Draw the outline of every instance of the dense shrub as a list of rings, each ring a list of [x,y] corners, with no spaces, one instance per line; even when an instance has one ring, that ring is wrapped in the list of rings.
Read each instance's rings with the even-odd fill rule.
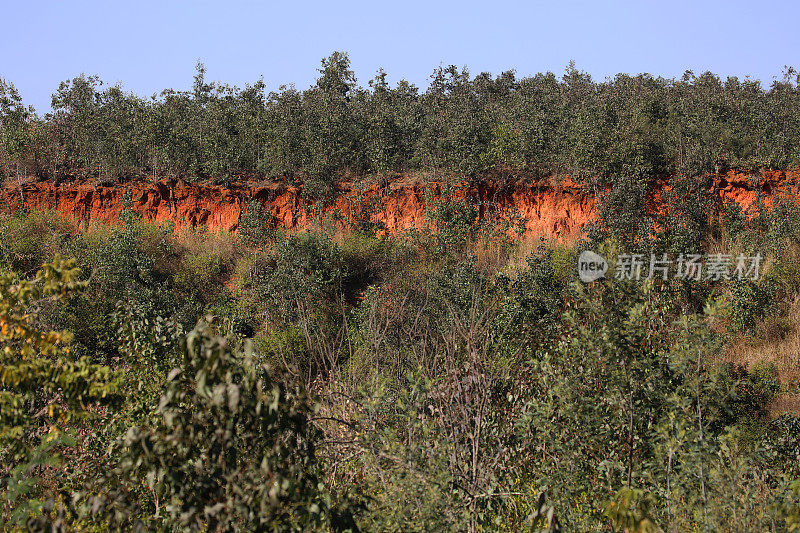
[[[158,409],[158,417],[153,426],[135,426],[128,430],[117,451],[118,473],[122,486],[109,492],[106,487],[87,501],[87,508],[96,519],[99,510],[105,512],[110,520],[159,528],[246,530],[257,531],[290,530],[298,531],[326,527],[341,528],[341,523],[331,523],[330,501],[316,475],[315,448],[321,436],[311,423],[314,410],[312,403],[302,390],[274,376],[266,366],[257,363],[250,349],[230,345],[225,338],[214,336],[208,325],[202,323],[185,338],[183,364],[170,372]],[[145,515],[142,502],[131,499],[131,491],[145,481],[152,491],[153,516]]]
[[[612,195],[593,249],[608,259],[625,245],[643,251],[678,253],[695,247],[736,253],[758,234],[770,243],[760,280],[619,280],[611,276],[585,285],[576,281],[576,256],[587,245],[513,240],[514,215],[501,223],[451,191],[429,199],[432,226],[393,237],[364,224],[342,235],[323,222],[307,233],[258,235],[254,240],[193,230],[176,236],[171,227],[138,222],[127,209],[121,223],[72,230],[66,239],[52,239],[63,227],[35,211],[1,220],[24,243],[0,243],[0,250],[25,250],[5,256],[0,279],[0,393],[3,451],[0,518],[7,527],[64,529],[375,530],[654,530],[783,530],[797,523],[796,415],[770,416],[792,403],[794,327],[787,313],[795,307],[795,229],[765,208],[751,216],[729,213],[739,225],[720,232],[698,181],[679,180],[664,212],[642,217],[648,191],[632,177],[622,189],[641,196]],[[759,343],[774,343],[776,365],[752,361],[747,370],[724,363],[746,341],[738,330],[760,334]],[[82,276],[68,263],[47,267],[35,282],[7,272],[10,266],[30,264],[57,251],[75,252]],[[481,79],[486,94],[504,94],[510,77],[502,83]],[[32,368],[48,370],[25,382],[12,381]],[[579,76],[570,81],[577,94],[588,88]],[[473,135],[476,126],[467,122],[460,134]],[[71,345],[60,329],[76,331]]]
[[[67,331],[49,331],[40,327],[37,311],[44,301],[59,301],[84,288],[74,261],[56,256],[52,263],[45,264],[32,279],[22,279],[13,272],[0,274],[0,407],[0,463],[0,524],[5,528],[57,529],[63,526],[64,500],[56,502],[54,493],[44,491],[47,484],[39,478],[62,466],[62,453],[64,449],[75,445],[74,425],[93,416],[89,406],[108,402],[119,391],[121,376],[108,367],[94,364],[86,357],[77,356],[69,347],[73,336]],[[96,473],[88,469],[82,474],[90,476]]]
[[[0,215],[0,233],[3,237],[0,241],[0,264],[13,270],[28,274],[34,273],[43,263],[51,261],[55,254],[64,252],[76,231],[75,223],[58,213],[38,210],[27,213],[12,215]]]
[[[263,244],[267,242],[273,236],[276,225],[275,221],[265,209],[263,205],[254,198],[247,203],[247,207],[241,218],[239,226],[239,233],[242,240],[245,244],[252,246]]]
[[[651,243],[650,238],[653,228],[653,220],[646,206],[648,191],[647,183],[641,179],[623,175],[616,184],[602,199],[599,206],[597,218],[589,229],[588,236],[590,240],[597,244],[607,239],[614,239],[622,245],[625,250],[644,252],[649,249]]]
[[[774,286],[769,283],[757,283],[748,279],[743,280],[736,280],[731,287],[730,317],[736,329],[753,333],[759,319],[769,314],[774,308],[775,303],[773,299],[774,293]]]

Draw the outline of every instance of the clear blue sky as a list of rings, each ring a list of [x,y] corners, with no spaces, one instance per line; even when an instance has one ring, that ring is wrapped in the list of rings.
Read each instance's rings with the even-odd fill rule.
[[[147,97],[165,88],[189,89],[197,59],[206,63],[208,78],[241,86],[263,76],[269,90],[291,83],[302,89],[313,83],[320,59],[334,50],[347,50],[362,86],[383,66],[392,84],[403,77],[425,89],[431,72],[438,64],[468,66],[472,74],[515,69],[520,76],[550,70],[560,75],[570,60],[599,80],[623,72],[679,77],[686,69],[761,79],[767,86],[786,64],[800,67],[800,32],[797,28],[800,4],[792,1],[580,1],[514,2],[502,0],[478,2],[395,1],[347,2],[245,2],[161,1],[91,2],[79,1],[3,2],[3,32],[0,38],[0,76],[15,83],[26,101],[42,113],[50,109],[50,96],[60,82],[84,72]]]

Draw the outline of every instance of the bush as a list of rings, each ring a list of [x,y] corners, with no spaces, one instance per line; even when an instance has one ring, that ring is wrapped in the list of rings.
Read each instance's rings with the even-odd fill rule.
[[[440,260],[459,259],[463,254],[469,244],[475,240],[480,229],[477,207],[473,198],[458,192],[453,187],[444,187],[438,195],[434,195],[432,190],[426,190],[426,202],[425,217],[431,224],[430,230],[421,234],[424,238],[422,243],[429,255]]]
[[[237,347],[224,338],[214,336],[206,323],[201,322],[185,339],[183,365],[171,370],[153,426],[131,426],[117,450],[119,461],[118,472],[105,482],[113,484],[117,474],[123,485],[113,491],[104,490],[88,498],[85,511],[97,519],[103,516],[122,525],[140,524],[149,528],[183,528],[191,530],[306,530],[342,527],[342,518],[330,515],[330,501],[319,479],[315,451],[321,436],[311,422],[315,409],[312,401],[303,390],[278,377],[267,367],[256,362],[249,347]],[[152,495],[151,508],[146,507],[129,492],[146,480]]]
[[[277,223],[273,216],[265,210],[262,204],[257,199],[252,199],[247,202],[245,211],[242,213],[239,224],[239,234],[243,242],[249,246],[257,246],[262,245],[274,239]]]
[[[75,223],[59,213],[48,211],[35,210],[11,215],[0,215],[0,233],[3,237],[0,241],[0,265],[4,265],[13,270],[27,274],[32,274],[44,263],[51,261],[56,254],[65,252],[76,231]]]
[[[71,334],[67,331],[53,331],[41,330],[36,310],[44,301],[59,301],[84,288],[74,261],[56,256],[52,263],[45,264],[32,280],[21,279],[14,273],[0,273],[0,443],[0,503],[0,526],[5,528],[57,529],[65,512],[64,502],[55,503],[56,491],[48,491],[40,476],[51,474],[54,468],[63,466],[63,451],[71,452],[77,441],[72,437],[75,424],[92,416],[92,407],[110,403],[120,388],[121,376],[108,367],[94,364],[86,357],[77,357],[70,349]]]
[[[737,397],[730,403],[734,419],[750,425],[757,424],[761,427],[761,431],[765,430],[764,419],[766,415],[768,404],[779,394],[781,387],[777,369],[774,363],[758,363],[748,370],[739,366],[727,367],[728,377],[737,385]]]
[[[733,280],[730,291],[730,308],[729,315],[733,324],[737,331],[754,332],[759,319],[768,314],[775,304],[774,298],[775,292],[774,285],[768,282],[758,283],[751,279]]]
[[[311,360],[310,364],[300,370],[309,380],[321,373],[325,374],[335,370],[340,366],[341,349],[346,341],[345,329],[346,305],[343,291],[344,281],[347,277],[346,267],[343,261],[341,248],[325,235],[313,234],[301,234],[279,240],[254,274],[252,291],[265,307],[265,314],[276,329],[288,325],[298,327],[303,334]]]
[[[627,176],[622,176],[601,200],[596,220],[589,226],[588,236],[591,242],[596,245],[607,239],[613,239],[621,245],[625,251],[630,252],[647,250],[651,243],[649,238],[653,228],[653,222],[648,213],[646,205],[646,198],[648,191],[646,182],[641,179]]]

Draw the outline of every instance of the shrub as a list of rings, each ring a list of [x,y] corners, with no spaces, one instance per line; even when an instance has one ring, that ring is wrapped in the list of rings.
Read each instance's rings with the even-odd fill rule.
[[[65,511],[63,503],[56,505],[54,493],[47,493],[36,477],[62,464],[62,451],[77,442],[68,434],[76,422],[91,416],[89,406],[107,402],[114,397],[120,385],[121,377],[108,367],[92,364],[88,358],[76,356],[70,349],[71,334],[66,331],[49,331],[40,329],[36,310],[45,300],[59,301],[84,288],[74,261],[56,256],[52,263],[45,264],[32,280],[21,279],[14,273],[0,273],[0,443],[0,461],[3,465],[0,469],[0,527],[56,529]]]
[[[613,239],[619,243],[625,251],[631,252],[648,249],[650,243],[649,238],[653,229],[653,223],[646,208],[647,184],[642,179],[626,176],[622,176],[601,200],[596,220],[589,226],[588,237],[595,245],[607,239]]]
[[[339,367],[342,347],[346,342],[345,328],[346,304],[343,292],[343,283],[347,276],[341,250],[328,236],[317,234],[302,234],[281,239],[267,256],[265,261],[254,274],[253,290],[258,299],[265,304],[265,313],[277,329],[287,324],[299,327],[306,342],[308,352],[312,357],[312,363],[301,371],[309,380],[320,373],[331,372]]]
[[[733,324],[738,331],[754,332],[759,319],[765,316],[773,308],[775,289],[772,283],[765,282],[759,283],[749,279],[743,279],[733,281],[730,291],[731,293],[729,314]]]
[[[57,212],[38,210],[32,210],[11,215],[0,215],[0,233],[3,237],[0,241],[0,264],[5,264],[10,269],[27,274],[33,274],[43,263],[51,261],[56,254],[62,253],[76,232],[75,223]]]
[[[736,383],[736,398],[730,403],[734,418],[747,424],[759,424],[765,430],[764,422],[767,406],[780,392],[781,387],[777,369],[774,363],[758,363],[748,370],[739,366],[728,367],[726,371],[732,382]]]
[[[249,246],[260,246],[274,239],[276,227],[276,221],[272,215],[264,209],[264,207],[257,199],[252,199],[247,202],[246,207],[240,218],[239,227],[239,234],[243,242]]]
[[[341,528],[343,519],[330,515],[330,501],[319,479],[315,451],[321,436],[313,425],[314,404],[303,390],[278,377],[265,366],[256,362],[249,346],[240,347],[212,334],[207,323],[201,322],[185,339],[183,365],[171,370],[153,426],[132,426],[118,446],[120,487],[112,491],[104,490],[87,498],[85,512],[97,519],[103,517],[122,524],[139,524],[149,527],[197,530],[235,529],[264,531],[277,530],[308,530],[327,527]],[[155,513],[133,498],[128,489],[138,487],[145,479],[152,493]],[[115,475],[104,481],[112,484]]]

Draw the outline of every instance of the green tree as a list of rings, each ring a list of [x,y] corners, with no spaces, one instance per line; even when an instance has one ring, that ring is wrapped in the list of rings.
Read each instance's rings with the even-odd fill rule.
[[[102,130],[99,123],[98,116],[103,103],[99,89],[103,82],[96,76],[86,76],[82,75],[61,83],[53,95],[51,104],[54,111],[53,119],[61,125],[59,129],[63,136],[60,141],[66,148],[68,170],[82,169],[91,171],[100,164],[100,138]]]
[[[14,165],[23,207],[25,200],[22,189],[21,177],[22,167],[30,139],[29,122],[34,115],[32,108],[26,108],[19,93],[13,84],[0,78],[0,167],[5,175],[9,166]]]
[[[43,469],[61,465],[60,449],[76,443],[68,434],[78,422],[90,417],[90,406],[112,399],[119,387],[121,377],[105,366],[92,364],[88,358],[74,356],[70,349],[71,334],[66,331],[50,331],[43,329],[38,317],[39,310],[46,304],[63,300],[84,287],[74,261],[57,256],[52,263],[45,264],[32,280],[24,280],[11,271],[0,274],[0,441],[3,445],[0,454],[2,461],[0,488],[0,524],[45,528],[50,519],[64,514],[63,499],[59,511],[54,511],[56,494],[44,492],[36,477]]]
[[[87,497],[85,511],[97,519],[121,520],[120,524],[140,524],[150,528],[183,528],[191,530],[303,531],[319,528],[341,529],[348,526],[347,516],[331,513],[331,500],[320,479],[315,452],[321,436],[312,423],[314,404],[304,391],[274,375],[247,346],[240,347],[214,334],[210,324],[202,321],[185,339],[183,364],[171,371],[153,425],[131,427],[118,446],[118,472],[105,480],[100,489]],[[145,482],[152,492],[152,500],[146,508],[129,492]],[[122,486],[109,490],[115,476],[120,476]]]

